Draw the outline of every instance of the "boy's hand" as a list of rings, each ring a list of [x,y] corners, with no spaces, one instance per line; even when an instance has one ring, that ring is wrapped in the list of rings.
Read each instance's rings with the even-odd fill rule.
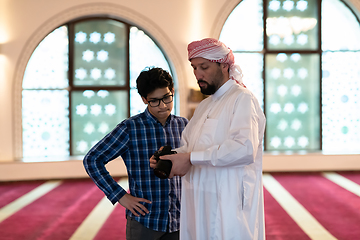
[[[157,161],[154,156],[154,155],[150,158],[149,162],[150,160],[150,167],[154,169],[155,169],[157,162]]]
[[[154,169],[156,168],[157,161],[154,156],[155,155],[152,155],[149,161],[150,161],[150,167]],[[162,150],[164,147],[165,146],[161,146],[158,151]]]
[[[132,212],[135,216],[139,216],[138,212],[139,213],[144,216],[145,214],[149,213],[148,209],[142,204],[139,202],[143,202],[150,203],[151,205],[151,201],[141,198],[137,198],[127,193],[118,201],[123,207],[124,207]]]

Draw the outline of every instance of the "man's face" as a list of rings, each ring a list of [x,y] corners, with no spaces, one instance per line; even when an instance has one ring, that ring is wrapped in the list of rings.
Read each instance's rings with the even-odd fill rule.
[[[225,65],[216,63],[203,58],[194,58],[190,60],[191,62],[191,66],[193,67],[193,71],[196,78],[199,86],[202,93],[206,95],[210,95],[214,94],[228,79],[224,76],[223,70],[224,66]],[[227,67],[226,70],[227,72]]]
[[[173,106],[173,97],[170,95],[173,95],[174,91],[170,91],[168,87],[164,87],[166,88],[159,88],[148,94],[146,98],[142,97],[143,102],[148,105],[149,112],[154,116],[163,124],[167,121],[166,120],[171,113]],[[163,99],[161,100],[159,102],[159,99]],[[159,103],[158,107],[156,105]],[[164,103],[167,102],[169,103]]]

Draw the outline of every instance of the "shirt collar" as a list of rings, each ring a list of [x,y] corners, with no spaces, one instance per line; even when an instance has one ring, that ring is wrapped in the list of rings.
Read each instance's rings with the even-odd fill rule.
[[[212,96],[213,101],[214,100],[217,100],[226,92],[235,84],[237,83],[234,80],[230,79],[222,85]]]
[[[155,123],[157,123],[161,124],[155,116],[153,116],[149,111],[147,106],[144,112],[145,116],[151,121]],[[166,125],[172,120],[174,116],[171,114],[170,114],[166,121],[165,125]]]

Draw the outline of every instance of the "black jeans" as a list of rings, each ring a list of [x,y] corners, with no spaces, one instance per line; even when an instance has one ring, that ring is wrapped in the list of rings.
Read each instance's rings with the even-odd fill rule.
[[[179,231],[173,232],[174,233],[165,232],[161,232],[157,231],[147,228],[140,223],[133,219],[128,216],[127,215],[126,234],[126,239],[129,240],[178,240],[179,238]]]

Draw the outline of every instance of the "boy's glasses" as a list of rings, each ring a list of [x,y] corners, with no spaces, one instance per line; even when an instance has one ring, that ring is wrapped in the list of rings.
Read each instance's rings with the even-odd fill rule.
[[[151,107],[158,107],[160,105],[160,101],[161,101],[166,104],[171,103],[173,100],[173,94],[169,94],[171,95],[167,95],[160,99],[156,99],[150,100],[147,101]]]

